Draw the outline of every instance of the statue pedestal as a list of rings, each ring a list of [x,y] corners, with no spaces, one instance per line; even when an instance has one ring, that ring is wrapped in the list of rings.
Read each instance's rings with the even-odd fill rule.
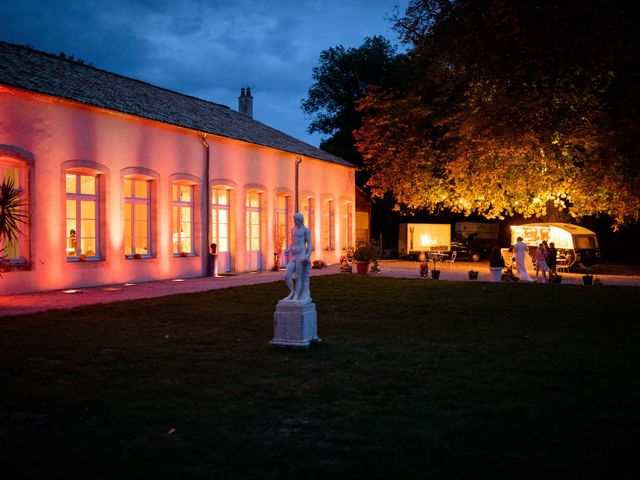
[[[274,315],[274,338],[270,341],[270,345],[275,346],[308,347],[312,341],[320,340],[317,334],[317,314],[314,302],[304,304],[299,302],[288,300],[280,300],[277,305]]]

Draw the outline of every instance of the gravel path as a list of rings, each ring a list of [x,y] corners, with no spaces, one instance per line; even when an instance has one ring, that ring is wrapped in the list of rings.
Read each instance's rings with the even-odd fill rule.
[[[65,293],[61,291],[54,291],[15,295],[0,295],[0,316],[16,315],[54,309],[65,309],[83,305],[104,303],[212,290],[229,287],[282,281],[283,272],[266,271],[258,273],[250,273],[212,278],[208,277],[157,281],[128,285],[121,284],[106,286],[78,288],[78,293]],[[450,268],[446,266],[441,268],[440,281],[468,281],[468,269],[479,270],[478,281],[489,281],[488,267],[486,262],[474,263],[460,262]],[[381,272],[376,275],[404,278],[418,278],[418,262],[387,260],[380,262]],[[640,275],[593,274],[598,276],[604,285],[640,286]],[[582,284],[582,274],[563,273],[562,285],[549,286],[554,287],[569,284]],[[311,271],[311,276],[338,274],[339,270],[337,264],[323,269]],[[434,281],[429,278],[424,281]]]

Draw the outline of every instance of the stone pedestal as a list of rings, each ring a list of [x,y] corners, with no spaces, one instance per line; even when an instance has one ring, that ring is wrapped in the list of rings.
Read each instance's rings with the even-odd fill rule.
[[[308,347],[312,341],[320,340],[317,334],[317,314],[314,302],[303,304],[299,302],[287,300],[280,300],[277,305],[274,315],[274,337],[269,344],[275,346]]]

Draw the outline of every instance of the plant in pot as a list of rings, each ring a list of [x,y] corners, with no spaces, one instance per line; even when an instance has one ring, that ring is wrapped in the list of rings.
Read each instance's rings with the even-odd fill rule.
[[[371,245],[367,243],[359,244],[354,251],[354,260],[356,264],[357,274],[366,275],[368,270],[369,264],[375,257],[375,252]]]
[[[438,258],[435,254],[432,259],[433,263],[433,267],[431,271],[431,275],[433,279],[439,279],[440,271],[437,267],[437,264]]]
[[[421,262],[419,268],[420,276],[423,277],[428,277],[429,267],[429,263],[426,257],[427,256],[421,255]]]
[[[593,275],[590,273],[592,269],[596,267],[598,265],[592,264],[581,263],[579,265],[584,271],[583,280],[583,284],[589,286],[593,284]]]
[[[470,280],[477,280],[478,276],[478,271],[471,269],[470,271],[469,269],[468,275]]]
[[[285,227],[282,225],[274,225],[273,228],[274,259],[273,269],[272,270],[277,272],[280,268],[280,253],[284,247],[286,235]]]

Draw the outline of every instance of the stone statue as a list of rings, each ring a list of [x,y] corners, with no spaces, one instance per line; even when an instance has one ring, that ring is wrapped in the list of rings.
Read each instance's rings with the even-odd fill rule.
[[[300,212],[293,215],[294,225],[292,232],[291,246],[286,250],[290,252],[291,258],[287,265],[284,278],[290,291],[289,295],[282,300],[293,301],[301,303],[310,303],[309,278],[311,264],[310,257],[312,250],[312,245],[310,231],[304,224],[304,217]],[[292,278],[294,271],[296,279],[295,288]]]

